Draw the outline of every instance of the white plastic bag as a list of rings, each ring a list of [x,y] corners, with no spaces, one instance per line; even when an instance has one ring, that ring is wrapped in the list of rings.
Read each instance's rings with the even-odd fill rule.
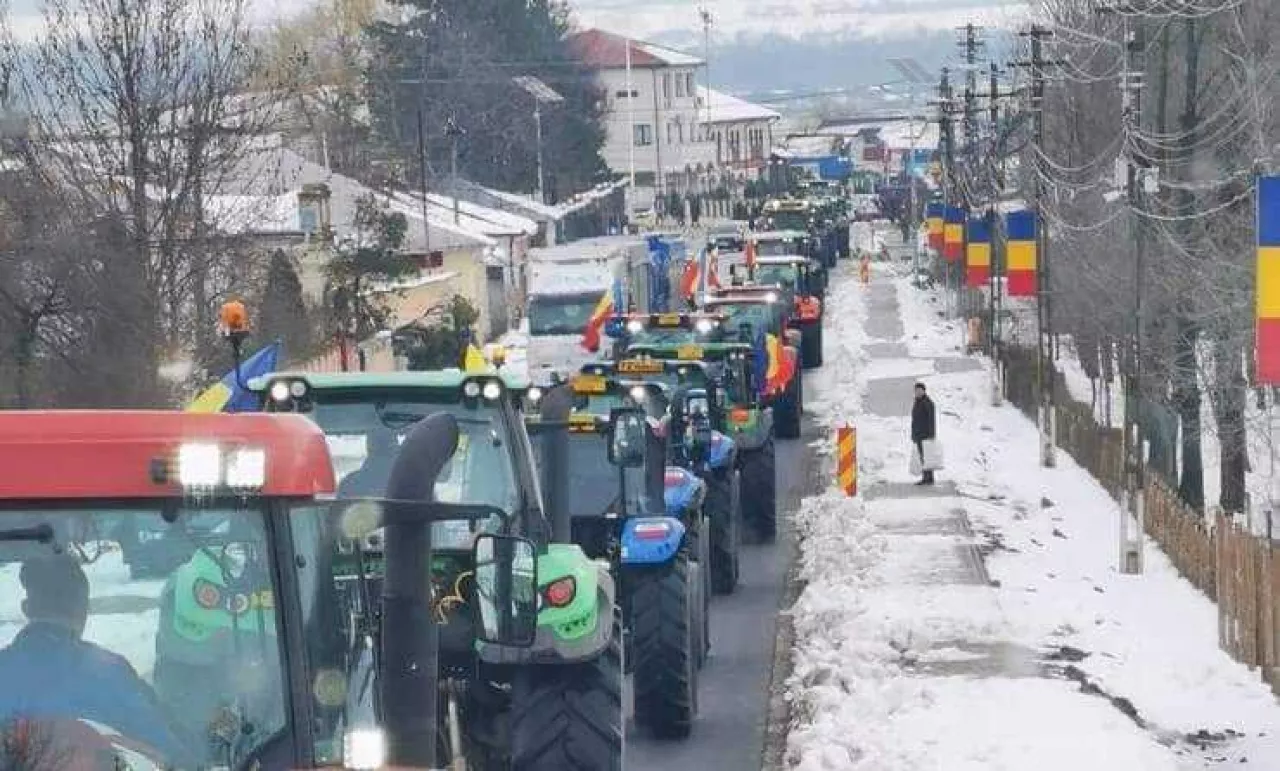
[[[922,463],[921,454],[915,443],[912,443],[910,453],[909,474],[913,476],[920,476],[922,473]]]
[[[927,439],[922,442],[923,458],[923,469],[931,471],[941,470],[944,467],[942,445],[935,439]]]

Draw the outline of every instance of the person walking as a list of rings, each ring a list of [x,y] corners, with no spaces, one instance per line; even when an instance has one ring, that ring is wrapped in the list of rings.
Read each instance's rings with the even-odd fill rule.
[[[922,472],[922,478],[917,485],[934,485],[934,470],[929,464],[933,459],[925,455],[925,441],[936,442],[936,420],[934,404],[928,395],[924,384],[917,382],[914,387],[915,395],[911,418],[911,439],[919,456]]]

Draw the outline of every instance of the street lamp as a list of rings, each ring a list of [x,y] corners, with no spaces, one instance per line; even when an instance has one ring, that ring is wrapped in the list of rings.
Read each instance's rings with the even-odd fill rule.
[[[564,98],[536,77],[530,76],[518,76],[512,79],[522,89],[533,97],[535,105],[534,114],[536,136],[537,198],[543,204],[547,204],[545,188],[543,157],[543,133],[541,108],[543,104],[560,104],[564,102]]]

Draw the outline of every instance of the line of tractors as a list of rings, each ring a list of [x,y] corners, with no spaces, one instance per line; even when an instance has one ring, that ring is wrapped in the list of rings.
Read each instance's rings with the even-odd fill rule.
[[[92,701],[1,702],[0,719],[50,726],[75,752],[108,750],[138,768],[230,768],[621,769],[625,744],[624,683],[630,677],[635,725],[659,738],[681,740],[697,729],[700,672],[712,651],[710,598],[737,590],[743,541],[772,541],[779,531],[775,441],[802,435],[803,370],[822,365],[823,300],[831,264],[807,230],[710,236],[729,281],[703,287],[690,308],[633,314],[624,301],[605,327],[612,353],[545,387],[499,369],[377,373],[276,373],[242,382],[264,414],[221,416],[145,412],[0,414],[0,492],[0,586],[6,563],[37,561],[108,539],[178,556],[149,578],[163,579],[152,679],[159,705],[183,705],[174,740],[126,727]],[[230,309],[225,332],[237,355],[249,333],[241,310]],[[65,724],[86,721],[97,728],[87,734]]]

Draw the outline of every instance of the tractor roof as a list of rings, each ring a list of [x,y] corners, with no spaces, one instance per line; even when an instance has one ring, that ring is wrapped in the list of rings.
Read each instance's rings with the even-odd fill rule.
[[[452,389],[461,387],[467,380],[499,378],[505,387],[512,390],[526,389],[529,385],[527,377],[505,372],[469,373],[456,368],[431,371],[359,372],[337,373],[279,372],[250,382],[251,387],[265,387],[277,379],[302,379],[311,390],[410,388]]]
[[[216,445],[222,449],[261,449],[265,456],[264,485],[251,491],[253,495],[303,497],[334,493],[335,481],[324,435],[312,421],[297,415],[237,414],[208,414],[183,412],[103,411],[0,411],[0,499],[17,500],[172,498],[183,494],[182,486],[172,481],[156,481],[157,464],[168,464],[176,459],[181,445]]]
[[[757,257],[756,262],[759,265],[780,265],[803,264],[809,263],[810,259],[804,255],[792,254],[787,255],[774,255]]]
[[[750,234],[751,239],[757,242],[766,241],[775,241],[804,239],[808,238],[808,233],[804,231],[794,230],[777,230],[773,231],[764,231]]]

